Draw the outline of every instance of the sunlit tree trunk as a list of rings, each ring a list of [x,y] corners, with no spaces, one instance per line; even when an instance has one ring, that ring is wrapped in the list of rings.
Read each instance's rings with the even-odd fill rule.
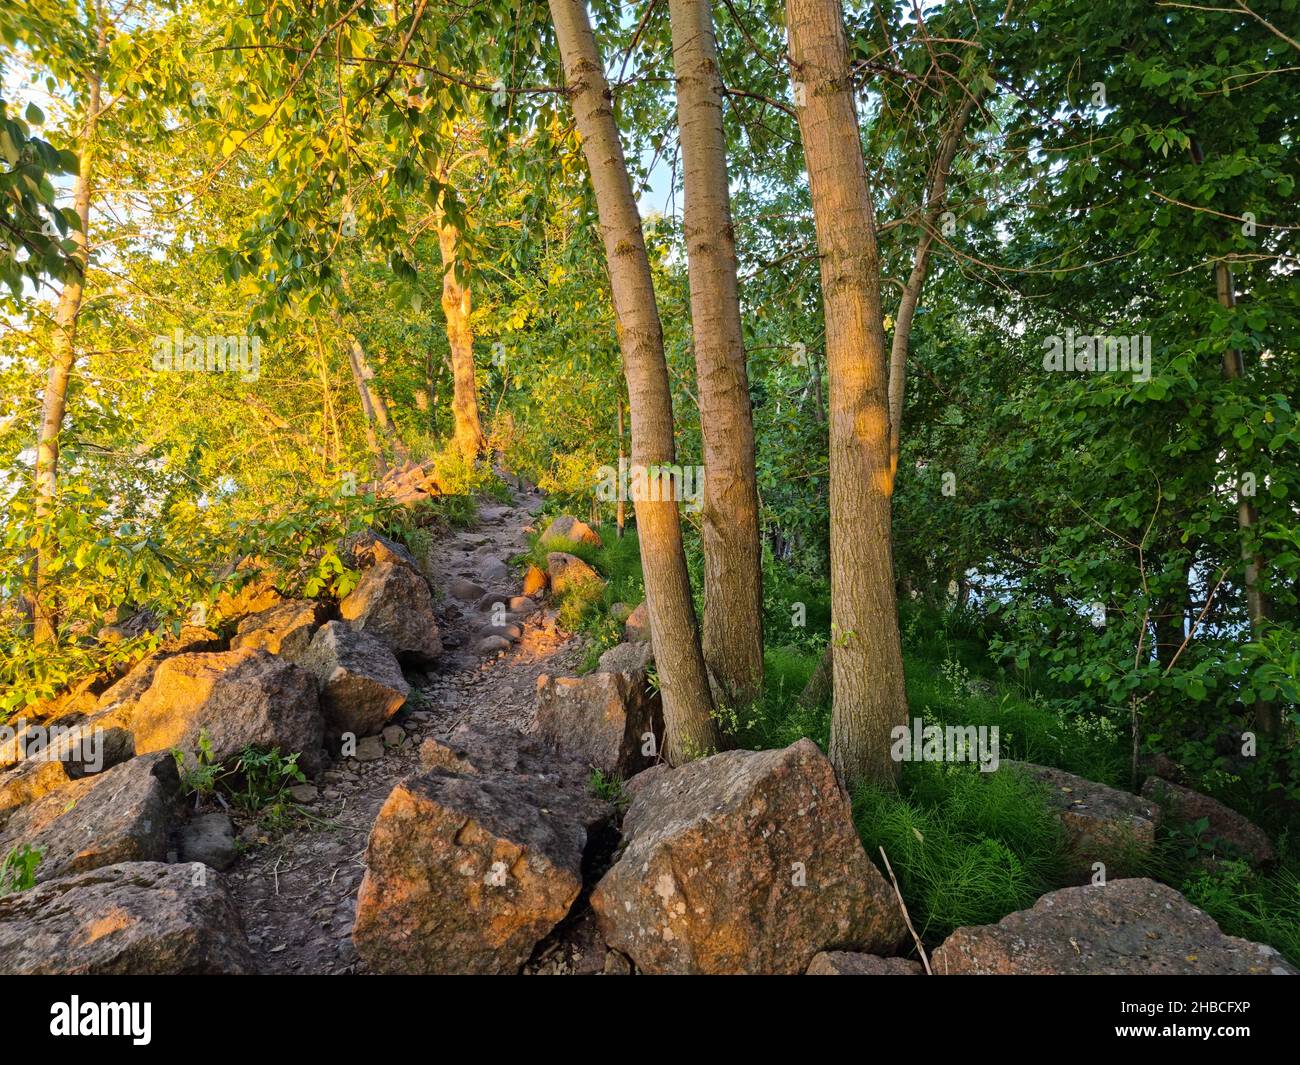
[[[674,447],[671,397],[661,329],[642,229],[614,117],[611,97],[583,0],[549,0],[570,98],[595,193],[630,404],[633,466],[645,469],[674,463]],[[676,499],[644,498],[634,499],[652,639],[663,698],[666,758],[674,765],[718,748],[720,736],[712,715],[712,700],[697,631]]]
[[[731,216],[722,111],[722,90],[709,0],[669,0],[685,193],[683,229],[686,243],[705,477],[702,519],[705,597],[703,648],[708,667],[730,695],[744,704],[760,693],[763,679],[761,559],[753,427],[739,304],[734,230]]]
[[[833,704],[829,755],[839,775],[850,787],[860,782],[893,784],[898,767],[890,758],[890,729],[906,723],[907,711],[890,545],[892,480],[890,465],[886,351],[882,320],[879,263],[874,214],[861,147],[839,0],[787,0],[789,47],[821,265],[829,384],[830,524],[833,666]]]
[[[470,326],[471,290],[469,282],[457,280],[456,265],[460,235],[459,229],[443,220],[439,226],[439,240],[444,273],[441,301],[445,319],[453,374],[453,439],[455,448],[469,461],[473,461],[485,445],[479,417],[472,331]]]
[[[73,186],[73,207],[80,221],[80,230],[71,235],[76,247],[71,256],[72,269],[65,281],[56,307],[51,345],[52,355],[44,397],[35,464],[35,516],[42,530],[35,556],[32,575],[33,637],[38,644],[55,640],[60,616],[57,593],[49,574],[60,547],[54,527],[57,505],[60,436],[66,413],[68,389],[76,359],[77,328],[89,262],[89,216],[94,179],[96,126],[100,109],[101,79],[92,59],[87,79],[87,98],[78,175]],[[104,33],[101,26],[100,43],[102,49]]]

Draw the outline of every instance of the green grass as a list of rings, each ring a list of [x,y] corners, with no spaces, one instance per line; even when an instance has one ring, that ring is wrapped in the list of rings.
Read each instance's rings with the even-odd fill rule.
[[[539,533],[529,537],[529,550],[511,561],[521,566],[532,563],[545,571],[547,554],[558,551],[574,555],[590,565],[605,581],[604,587],[591,584],[569,588],[564,595],[554,600],[561,625],[570,631],[581,633],[588,640],[580,671],[587,672],[595,668],[600,654],[621,641],[623,622],[610,616],[610,608],[618,602],[634,607],[645,598],[637,537],[634,530],[627,530],[622,538],[618,538],[614,526],[603,526],[596,529],[602,538],[602,546],[559,539],[542,546]]]
[[[1284,864],[1271,874],[1254,873],[1244,861],[1216,862],[1212,869],[1190,872],[1179,884],[1181,892],[1195,905],[1209,913],[1227,934],[1270,944],[1295,963],[1300,965],[1300,869],[1294,864]]]
[[[880,847],[888,856],[918,935],[931,947],[959,926],[995,922],[1010,912],[1031,906],[1039,896],[1062,883],[1064,832],[1037,785],[1017,774],[998,772],[985,774],[969,764],[906,763],[898,793],[865,787],[858,791],[853,802],[854,821],[869,856],[881,866]]]

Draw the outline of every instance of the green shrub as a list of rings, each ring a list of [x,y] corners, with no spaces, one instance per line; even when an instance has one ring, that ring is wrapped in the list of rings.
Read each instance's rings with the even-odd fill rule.
[[[27,890],[34,886],[36,873],[43,856],[42,851],[29,845],[13,847],[0,862],[0,896]]]
[[[1300,965],[1300,878],[1295,869],[1284,865],[1271,875],[1254,872],[1245,861],[1217,861],[1213,865],[1192,872],[1181,882],[1180,889],[1189,901],[1212,916],[1226,934],[1272,945],[1295,964]]]
[[[970,764],[906,763],[901,787],[897,794],[865,786],[854,796],[854,821],[869,855],[879,863],[879,847],[888,855],[913,922],[923,940],[933,945],[959,926],[995,922],[1007,914],[1030,906],[1040,895],[1058,885],[1064,865],[1064,835],[1056,815],[1048,808],[1040,788],[1019,775],[1002,772],[983,774]]]

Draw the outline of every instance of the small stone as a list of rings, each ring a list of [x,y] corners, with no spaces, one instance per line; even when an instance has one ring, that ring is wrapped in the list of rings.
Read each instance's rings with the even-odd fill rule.
[[[304,783],[289,787],[286,792],[293,801],[303,804],[314,802],[318,798],[319,790],[315,785]]]
[[[536,598],[545,592],[548,582],[547,576],[544,570],[535,565],[530,564],[524,575],[522,593],[525,597]]]
[[[449,593],[456,599],[468,602],[476,601],[484,595],[484,590],[480,585],[464,578],[457,578],[451,582],[448,588]]]
[[[624,627],[624,640],[631,642],[648,642],[652,639],[647,604],[643,601],[627,617]]]
[[[400,747],[406,741],[406,734],[404,729],[400,725],[390,724],[382,730],[382,738],[383,742],[386,747]]]
[[[603,581],[593,568],[581,559],[569,553],[551,551],[547,556],[547,570],[552,592],[557,596],[564,596],[567,591],[585,585],[603,585]]]
[[[356,749],[354,756],[357,761],[362,762],[373,761],[383,757],[384,745],[382,738],[378,736],[369,736],[361,739],[357,742]]]
[[[220,811],[197,817],[182,827],[179,833],[181,853],[185,861],[201,863],[222,872],[233,864],[237,856],[233,825],[228,815]]]
[[[546,546],[553,544],[580,543],[598,547],[602,546],[602,541],[599,535],[587,524],[570,515],[561,515],[552,521],[540,538],[541,545]]]

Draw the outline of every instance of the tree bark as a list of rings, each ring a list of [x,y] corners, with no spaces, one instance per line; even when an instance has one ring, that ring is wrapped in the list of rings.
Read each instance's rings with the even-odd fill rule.
[[[366,428],[367,444],[375,463],[377,476],[381,479],[388,474],[389,468],[375,430],[376,416],[371,394],[366,382],[357,354],[361,346],[354,342],[349,345],[348,352],[349,365],[361,402]]]
[[[58,470],[60,454],[60,437],[66,413],[67,393],[76,358],[76,336],[89,262],[89,218],[94,176],[96,126],[100,109],[101,77],[92,57],[87,78],[88,92],[79,171],[73,186],[73,207],[80,221],[80,230],[71,236],[77,246],[71,256],[73,268],[64,284],[55,310],[51,362],[43,399],[42,417],[38,435],[35,468],[35,517],[41,530],[32,569],[33,640],[38,644],[56,641],[60,610],[57,593],[49,574],[60,548],[53,522],[57,511]],[[103,48],[103,30],[101,26],[99,42]]]
[[[962,140],[967,123],[979,97],[969,93],[964,98],[940,143],[928,185],[921,235],[915,250],[912,269],[903,291],[896,315],[890,355],[889,396],[891,476],[896,476],[899,456],[905,395],[906,363],[910,348],[910,335],[915,314],[929,270],[929,258],[937,224],[944,207],[948,173]]]
[[[660,322],[641,225],[612,108],[612,102],[584,0],[549,0],[567,86],[595,194],[630,402],[633,465],[646,469],[674,463],[674,445],[671,397]],[[712,700],[697,630],[676,499],[640,492],[634,501],[652,637],[663,698],[666,760],[675,765],[718,749],[721,737],[712,715]]]
[[[879,261],[874,213],[861,147],[840,0],[786,0],[792,75],[802,87],[798,112],[820,254],[829,383],[830,506],[830,558],[832,601],[833,687],[830,757],[840,777],[850,788],[862,782],[893,785],[899,767],[890,757],[890,730],[907,722],[907,710],[891,555],[891,492],[886,348],[882,322]]]
[[[617,493],[616,510],[616,526],[618,539],[623,539],[625,526],[625,506],[624,493],[622,489],[622,472],[625,465],[623,403],[621,393],[617,400],[618,469],[619,473],[619,489]]]
[[[472,331],[470,326],[471,290],[469,283],[457,280],[455,267],[460,241],[460,230],[443,219],[438,226],[442,262],[444,270],[441,303],[445,318],[453,375],[453,446],[471,463],[485,447],[485,441],[479,417]]]
[[[763,681],[762,584],[754,435],[739,303],[734,230],[730,208],[722,107],[722,94],[710,0],[669,0],[685,193],[683,228],[686,243],[705,480],[702,519],[705,600],[702,647],[708,667],[729,695],[746,705],[760,695]]]
[[[350,356],[358,384],[369,404],[371,416],[381,435],[391,448],[399,463],[409,461],[409,453],[392,420],[386,398],[374,383],[375,375],[360,341],[355,336],[350,338]]]
[[[1257,637],[1271,618],[1271,608],[1262,586],[1263,558],[1259,553],[1257,533],[1258,513],[1250,498],[1242,492],[1239,476],[1238,491],[1237,524],[1241,535],[1240,550],[1244,568],[1244,580],[1248,616],[1252,633]],[[1221,305],[1229,309],[1236,305],[1235,282],[1231,267],[1221,258],[1215,266],[1217,296]],[[1282,720],[1278,703],[1258,702],[1255,707],[1256,723],[1261,733],[1272,736],[1280,733]],[[1231,381],[1244,377],[1244,363],[1240,350],[1230,348],[1223,353],[1222,375]]]

